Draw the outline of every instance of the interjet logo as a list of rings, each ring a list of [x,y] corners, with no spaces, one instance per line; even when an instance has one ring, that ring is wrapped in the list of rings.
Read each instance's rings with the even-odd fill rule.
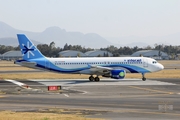
[[[25,48],[21,49],[23,52],[23,57],[26,53],[27,54],[27,58],[31,57],[30,56],[30,53],[33,57],[34,55],[35,54],[31,51],[35,51],[36,50],[31,47],[33,47],[33,43],[30,47],[29,42],[27,42],[27,46],[23,44],[21,45]]]

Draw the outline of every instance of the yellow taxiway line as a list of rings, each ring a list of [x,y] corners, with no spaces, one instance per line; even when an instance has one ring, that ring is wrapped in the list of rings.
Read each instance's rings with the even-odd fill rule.
[[[135,88],[136,89],[149,91],[158,93],[171,94],[176,94],[174,92],[170,92],[166,91],[157,90],[146,88],[134,86],[128,86],[131,88]]]

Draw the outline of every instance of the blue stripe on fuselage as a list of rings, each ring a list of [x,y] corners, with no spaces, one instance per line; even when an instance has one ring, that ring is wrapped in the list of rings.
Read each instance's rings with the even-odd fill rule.
[[[61,68],[53,64],[48,60],[46,58],[46,63],[47,61],[50,67],[46,66],[44,65],[46,64],[43,64],[37,63],[37,67],[38,67],[50,70],[56,72],[66,73],[70,73],[77,72],[90,69],[91,67],[91,66],[87,64],[87,67],[83,67],[79,68],[69,69]],[[117,67],[121,67],[126,69],[132,73],[144,73],[151,72],[143,68],[131,65],[129,65],[125,64],[127,65],[122,64],[124,65],[120,64],[116,64],[112,65],[96,65],[99,66],[112,68]]]
[[[30,62],[34,62],[38,63],[36,65],[36,67],[43,69],[46,69],[51,71],[65,73],[76,73],[81,71],[90,69],[92,67],[89,65],[86,66],[88,67],[83,67],[79,68],[69,69],[61,68],[57,66],[52,63],[47,59],[46,58],[43,58],[39,59],[32,59],[28,61],[24,60],[18,60],[18,62],[24,62],[22,61]],[[143,68],[137,66],[125,64],[111,64],[113,65],[109,64],[111,65],[96,65],[99,66],[113,68],[118,69],[115,67],[121,67],[126,69],[132,73],[144,73],[151,72]],[[46,66],[47,65],[49,66]]]

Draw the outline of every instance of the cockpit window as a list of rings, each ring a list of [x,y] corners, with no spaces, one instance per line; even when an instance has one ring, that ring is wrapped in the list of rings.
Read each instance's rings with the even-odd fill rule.
[[[156,64],[158,62],[156,61],[152,61],[153,64]]]

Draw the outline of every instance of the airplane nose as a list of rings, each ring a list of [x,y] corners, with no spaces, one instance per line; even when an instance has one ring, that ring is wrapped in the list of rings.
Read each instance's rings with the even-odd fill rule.
[[[162,71],[164,68],[165,67],[161,64],[159,64],[159,67]]]

